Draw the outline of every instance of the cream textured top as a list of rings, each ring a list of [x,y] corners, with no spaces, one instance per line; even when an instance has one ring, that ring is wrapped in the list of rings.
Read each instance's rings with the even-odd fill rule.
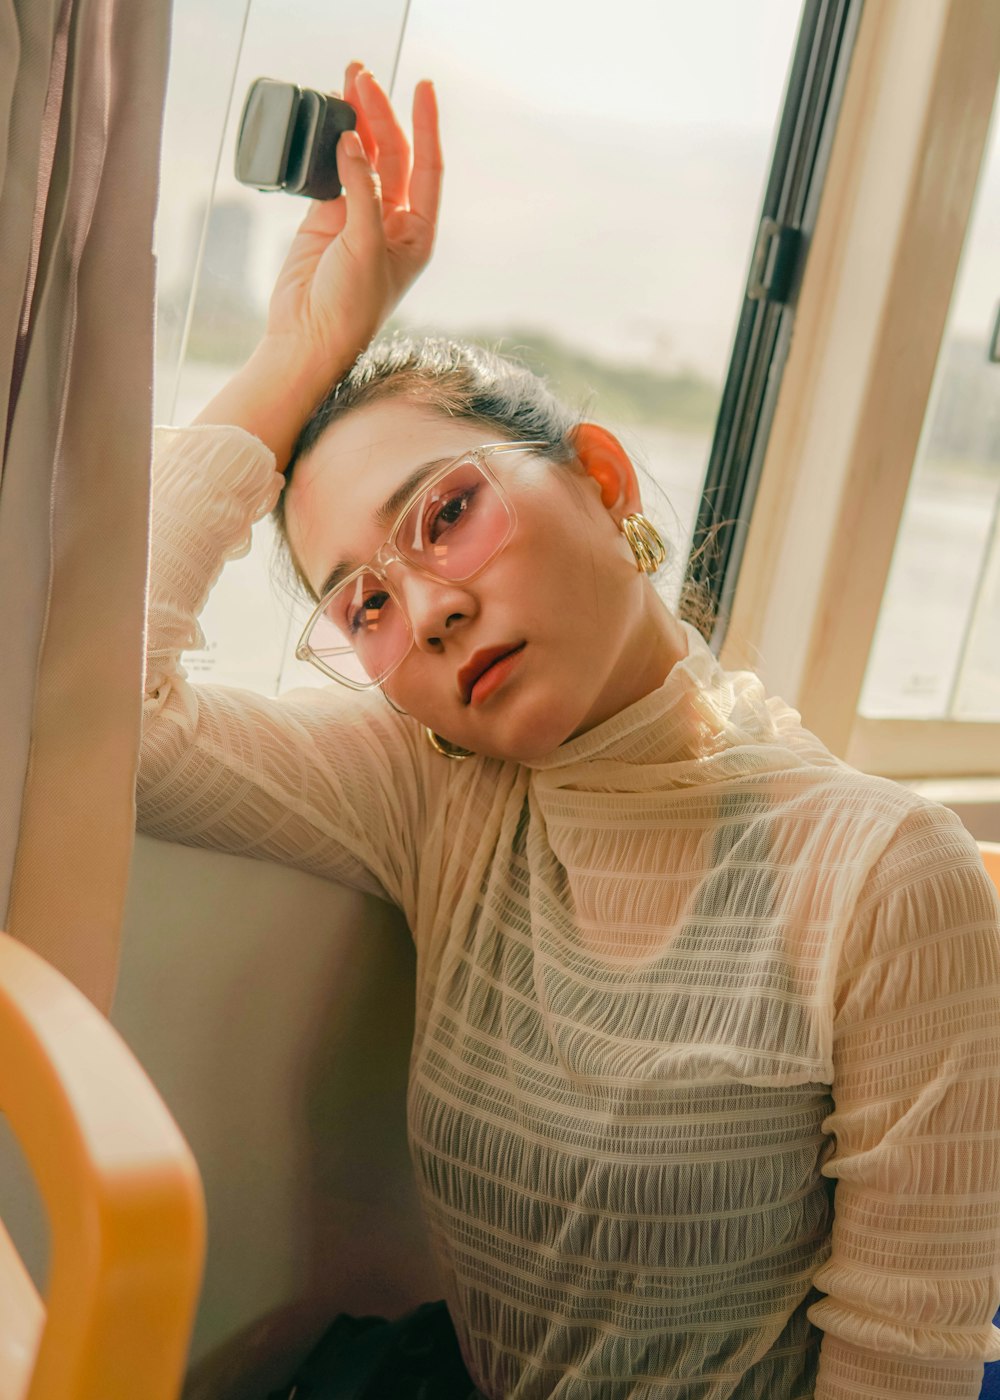
[[[408,1098],[408,1133],[426,1218],[468,1369],[490,1400],[790,1400],[975,1399],[986,1361],[1000,1359],[1000,1093],[1000,935],[997,900],[970,836],[950,810],[838,761],[751,672],[726,672],[691,626],[688,653],[656,691],[535,763],[445,759],[376,692],[304,688],[277,698],[187,683],[178,653],[204,642],[196,619],[225,560],[247,552],[251,524],[272,507],[282,482],[269,449],[240,428],[157,428],[144,739],[138,796],[140,828],[156,836],[282,862],[388,899],[405,912],[417,952],[416,1026]]]

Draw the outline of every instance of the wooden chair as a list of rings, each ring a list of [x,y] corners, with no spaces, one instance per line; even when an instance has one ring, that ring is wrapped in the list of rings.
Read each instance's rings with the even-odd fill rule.
[[[72,983],[32,950],[0,931],[0,1105],[30,1167],[48,1216],[50,1253],[44,1300],[36,1289],[7,1231],[0,1222],[0,1400],[178,1400],[204,1264],[205,1212],[201,1180],[194,1158],[163,1101],[120,1035]]]

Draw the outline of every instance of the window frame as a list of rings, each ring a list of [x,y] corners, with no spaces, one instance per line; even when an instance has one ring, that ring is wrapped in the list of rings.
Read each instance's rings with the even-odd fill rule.
[[[782,377],[789,352],[799,293],[821,199],[864,0],[804,0],[767,174],[757,234],[750,252],[747,279],[734,337],[684,579],[711,597],[715,616],[708,642],[717,653],[724,640]]]
[[[1000,723],[952,720],[870,719],[858,714],[858,704],[917,450],[987,140],[1000,70],[1000,9],[990,0],[881,0],[863,11],[796,315],[794,336],[783,374],[720,657],[724,665],[756,669],[770,692],[780,694],[834,753],[868,771],[896,777],[1000,774]]]

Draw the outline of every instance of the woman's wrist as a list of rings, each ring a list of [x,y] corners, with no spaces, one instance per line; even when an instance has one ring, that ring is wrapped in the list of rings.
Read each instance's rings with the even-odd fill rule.
[[[347,354],[322,356],[307,353],[300,347],[275,337],[265,335],[246,362],[200,412],[192,423],[236,425],[253,434],[274,452],[279,470],[286,469],[296,439],[305,423],[331,387],[347,372],[354,358]]]

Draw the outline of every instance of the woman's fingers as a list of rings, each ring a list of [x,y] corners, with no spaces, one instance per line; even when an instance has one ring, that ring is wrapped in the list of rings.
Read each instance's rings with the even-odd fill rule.
[[[412,157],[409,142],[397,119],[388,96],[369,70],[355,60],[346,70],[344,97],[357,111],[357,129],[372,167],[377,170],[381,185],[382,205],[386,211],[408,207],[433,233],[439,208],[443,168],[436,98],[432,82],[424,80],[417,84],[413,104],[414,139]]]
[[[435,96],[430,82],[419,83],[413,98],[415,166],[411,174],[410,147],[385,93],[359,62],[353,62],[346,70],[344,96],[357,111],[357,128],[341,133],[337,147],[337,163],[344,197],[310,203],[281,270],[269,304],[268,331],[310,346],[357,349],[366,345],[427,261],[433,245],[440,191],[442,166]]]
[[[342,197],[331,200],[310,200],[306,213],[299,225],[298,233],[303,234],[318,235],[327,241],[339,234],[344,226],[346,214],[345,202]]]
[[[346,221],[344,227],[344,236],[357,251],[366,251],[385,242],[383,234],[381,188],[379,175],[371,166],[358,133],[351,131],[340,134],[338,148],[341,158],[338,168],[346,196]]]
[[[378,143],[366,114],[364,102],[358,88],[358,77],[366,69],[362,63],[356,61],[349,64],[345,78],[344,99],[354,108],[356,115],[356,127],[370,161],[374,164],[378,157]]]
[[[354,60],[345,71],[344,97],[357,110],[357,131],[342,134],[338,143],[338,170],[347,199],[313,201],[298,231],[324,244],[346,229],[358,250],[374,238],[384,242],[383,228],[374,221],[386,215],[395,224],[394,210],[411,213],[429,236],[418,240],[430,249],[437,220],[443,171],[437,106],[433,84],[426,79],[417,84],[413,102],[414,145],[411,171],[410,146],[384,91],[363,64]],[[302,239],[302,254],[317,245]],[[360,139],[361,153],[354,144],[354,136]],[[378,160],[372,158],[373,146]]]
[[[433,84],[423,79],[415,89],[413,107],[414,146],[412,175],[410,180],[409,203],[411,212],[429,225],[432,232],[435,228],[440,200],[443,166],[436,99]]]
[[[410,170],[410,146],[396,117],[388,97],[370,71],[365,69],[357,77],[357,87],[367,125],[373,134],[377,149],[377,166],[382,184],[383,202],[388,207],[406,206]]]

